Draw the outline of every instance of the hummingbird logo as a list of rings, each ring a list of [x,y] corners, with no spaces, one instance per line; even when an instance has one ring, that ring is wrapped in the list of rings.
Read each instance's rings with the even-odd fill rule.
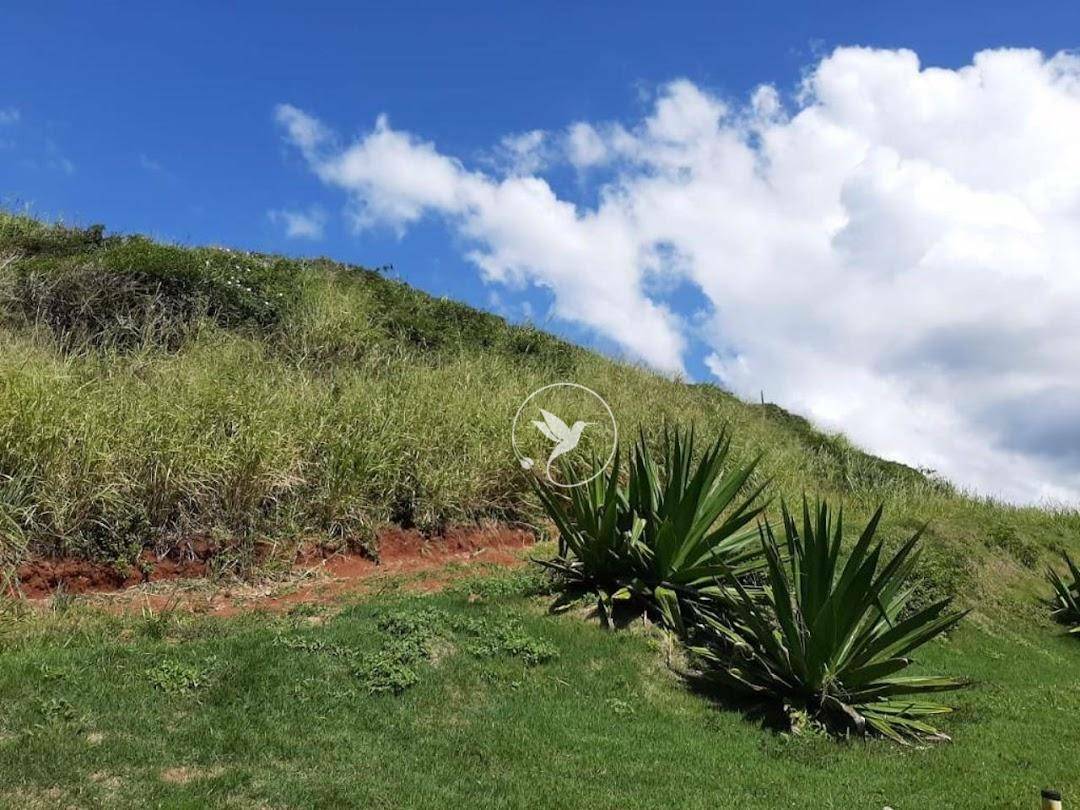
[[[575,449],[579,443],[584,429],[592,423],[578,420],[570,428],[562,419],[541,407],[540,412],[544,421],[535,420],[531,423],[547,438],[555,443],[546,463],[545,472],[550,481],[550,468],[555,459]]]
[[[529,394],[517,409],[511,424],[510,438],[515,457],[524,471],[532,471],[542,463],[543,448],[540,459],[533,459],[521,444],[523,430],[530,434],[529,448],[545,441],[552,443],[543,473],[550,485],[567,488],[581,486],[593,480],[612,464],[616,453],[618,438],[618,426],[610,406],[593,390],[574,382],[558,382],[545,385]],[[572,427],[555,413],[569,411],[576,412],[590,420],[606,415],[611,428],[598,427],[589,433],[590,448],[602,454],[597,458],[598,463],[587,469],[553,469],[554,462],[578,448],[586,428],[593,425],[604,425],[604,421],[573,421]],[[541,419],[530,418],[538,411]],[[537,437],[533,429],[539,432],[543,438]]]

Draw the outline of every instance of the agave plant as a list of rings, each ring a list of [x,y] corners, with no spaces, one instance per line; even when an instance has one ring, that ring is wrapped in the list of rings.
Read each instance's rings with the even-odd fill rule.
[[[728,471],[730,438],[724,433],[695,460],[695,437],[693,427],[689,431],[665,430],[661,463],[655,461],[643,434],[632,450],[625,487],[621,482],[621,455],[617,452],[612,466],[585,485],[562,492],[541,480],[533,481],[542,504],[559,531],[560,546],[557,558],[538,562],[561,575],[569,587],[568,597],[584,589],[597,594],[602,617],[610,621],[613,600],[635,599],[654,609],[671,629],[684,630],[682,607],[686,600],[719,599],[730,589],[722,579],[726,574],[739,578],[764,566],[754,529],[745,529],[762,511],[760,496],[765,485],[749,486],[757,461]]]
[[[918,698],[924,694],[956,689],[965,682],[946,677],[900,675],[912,662],[907,654],[953,627],[965,613],[948,611],[949,599],[905,615],[912,590],[908,580],[917,562],[920,531],[882,565],[886,555],[874,536],[883,510],[879,508],[846,558],[841,557],[842,512],[834,524],[827,504],[821,503],[813,516],[804,499],[802,532],[784,505],[782,513],[785,535],[783,549],[767,522],[759,529],[766,562],[766,599],[752,597],[734,575],[727,579],[740,596],[726,621],[703,613],[699,644],[692,649],[705,677],[746,696],[774,700],[783,706],[793,727],[803,718],[834,732],[876,733],[898,741],[923,737],[945,738],[926,719],[951,711],[948,707]]]
[[[1063,557],[1068,568],[1072,580],[1071,584],[1050,566],[1047,570],[1047,577],[1053,587],[1054,593],[1051,602],[1054,617],[1059,621],[1071,626],[1068,632],[1074,634],[1080,634],[1080,570],[1071,559],[1068,554],[1064,552]]]

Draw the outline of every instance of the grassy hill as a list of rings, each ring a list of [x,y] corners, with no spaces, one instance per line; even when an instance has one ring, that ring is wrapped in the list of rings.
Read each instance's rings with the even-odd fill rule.
[[[870,455],[774,405],[747,404],[714,386],[677,382],[451,302],[431,298],[374,270],[219,249],[186,248],[0,214],[0,555],[6,572],[31,555],[73,555],[129,566],[147,546],[161,551],[199,535],[225,543],[224,569],[249,573],[263,541],[368,545],[388,523],[435,532],[451,524],[496,520],[545,525],[510,448],[510,421],[524,396],[548,382],[571,380],[596,389],[612,405],[623,436],[693,422],[710,437],[729,426],[737,462],[764,452],[761,470],[778,496],[820,495],[846,504],[848,527],[859,527],[879,501],[887,506],[883,532],[895,541],[929,521],[918,577],[922,600],[949,592],[973,610],[956,631],[921,648],[913,671],[971,678],[940,725],[954,743],[903,748],[882,740],[837,742],[819,734],[779,735],[743,706],[703,698],[680,677],[671,639],[642,621],[610,633],[581,610],[551,616],[549,585],[534,565],[496,573],[479,565],[439,593],[418,592],[402,574],[328,604],[298,602],[289,610],[227,617],[150,603],[124,616],[63,594],[39,604],[0,597],[0,806],[101,807],[578,807],[1031,807],[1045,785],[1075,796],[1080,647],[1050,621],[1042,570],[1064,548],[1080,554],[1078,513],[1016,508],[966,496],[944,481]]]
[[[550,381],[573,380],[594,388],[612,404],[623,435],[656,434],[665,422],[693,423],[710,435],[730,425],[738,458],[764,452],[763,474],[774,478],[774,492],[791,499],[806,493],[842,500],[858,520],[880,501],[886,504],[886,530],[897,536],[924,522],[931,523],[924,576],[928,589],[958,591],[973,601],[1029,595],[1044,562],[1061,548],[1080,549],[1080,515],[1006,506],[965,496],[943,481],[863,452],[839,435],[828,435],[777,406],[745,403],[711,384],[687,384],[575,347],[535,328],[509,325],[501,318],[421,293],[379,272],[322,260],[297,260],[219,248],[186,248],[132,236],[107,236],[101,227],[73,228],[6,213],[0,216],[0,558],[10,566],[29,553],[78,555],[125,563],[147,545],[162,549],[194,534],[219,536],[234,550],[233,562],[242,569],[259,539],[311,538],[349,544],[369,544],[377,528],[390,522],[436,532],[447,524],[492,519],[536,523],[539,512],[512,457],[508,425],[525,395]]]

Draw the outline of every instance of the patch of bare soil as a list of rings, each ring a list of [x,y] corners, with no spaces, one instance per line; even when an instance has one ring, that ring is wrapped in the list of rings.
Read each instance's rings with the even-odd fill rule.
[[[522,550],[536,542],[532,532],[500,525],[454,527],[435,537],[396,527],[384,530],[377,538],[378,558],[358,552],[329,553],[315,544],[298,549],[290,578],[262,585],[240,584],[212,587],[204,580],[210,569],[211,558],[220,550],[207,543],[192,543],[161,559],[146,551],[139,567],[125,574],[108,565],[75,559],[35,559],[17,568],[18,586],[11,591],[35,601],[53,595],[59,587],[71,594],[99,594],[105,604],[118,610],[177,607],[223,615],[252,610],[284,611],[300,603],[331,603],[344,593],[360,590],[391,575],[416,575],[411,586],[423,591],[438,590],[452,580],[468,575],[475,565],[503,567],[522,563]],[[158,586],[136,588],[147,583]]]
[[[135,565],[122,568],[113,565],[76,558],[32,558],[15,569],[17,586],[11,586],[12,595],[21,594],[31,599],[49,596],[61,588],[68,594],[80,594],[113,591],[144,583],[204,577],[208,574],[210,561],[220,550],[214,543],[199,539],[176,546],[165,555],[160,557],[148,548],[142,551]]]
[[[192,767],[181,766],[163,770],[160,774],[161,780],[168,783],[177,784],[185,784],[200,779],[209,779],[216,778],[225,772],[223,766],[205,770]]]

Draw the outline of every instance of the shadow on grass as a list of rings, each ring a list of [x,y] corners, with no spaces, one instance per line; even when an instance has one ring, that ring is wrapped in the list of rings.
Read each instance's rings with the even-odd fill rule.
[[[754,698],[738,694],[693,669],[677,666],[671,661],[669,656],[668,665],[688,690],[719,710],[740,713],[745,720],[773,733],[791,732],[791,723],[782,702],[765,698]],[[638,624],[660,626],[659,617],[650,614],[647,603],[630,600],[613,603],[610,615],[605,616],[593,593],[583,590],[563,594],[548,606],[548,614],[555,615],[575,613],[585,620],[596,622],[604,629],[616,632],[627,630]]]
[[[750,697],[738,694],[695,671],[680,671],[678,673],[683,683],[689,691],[706,701],[719,711],[734,712],[741,714],[744,720],[757,725],[763,730],[779,734],[791,732],[791,723],[781,701]]]
[[[635,623],[656,623],[657,617],[651,616],[647,604],[635,600],[619,601],[612,604],[610,613],[604,613],[594,592],[582,590],[565,592],[552,601],[547,612],[552,615],[577,614],[585,620],[597,622],[603,629],[615,631],[630,629]]]

